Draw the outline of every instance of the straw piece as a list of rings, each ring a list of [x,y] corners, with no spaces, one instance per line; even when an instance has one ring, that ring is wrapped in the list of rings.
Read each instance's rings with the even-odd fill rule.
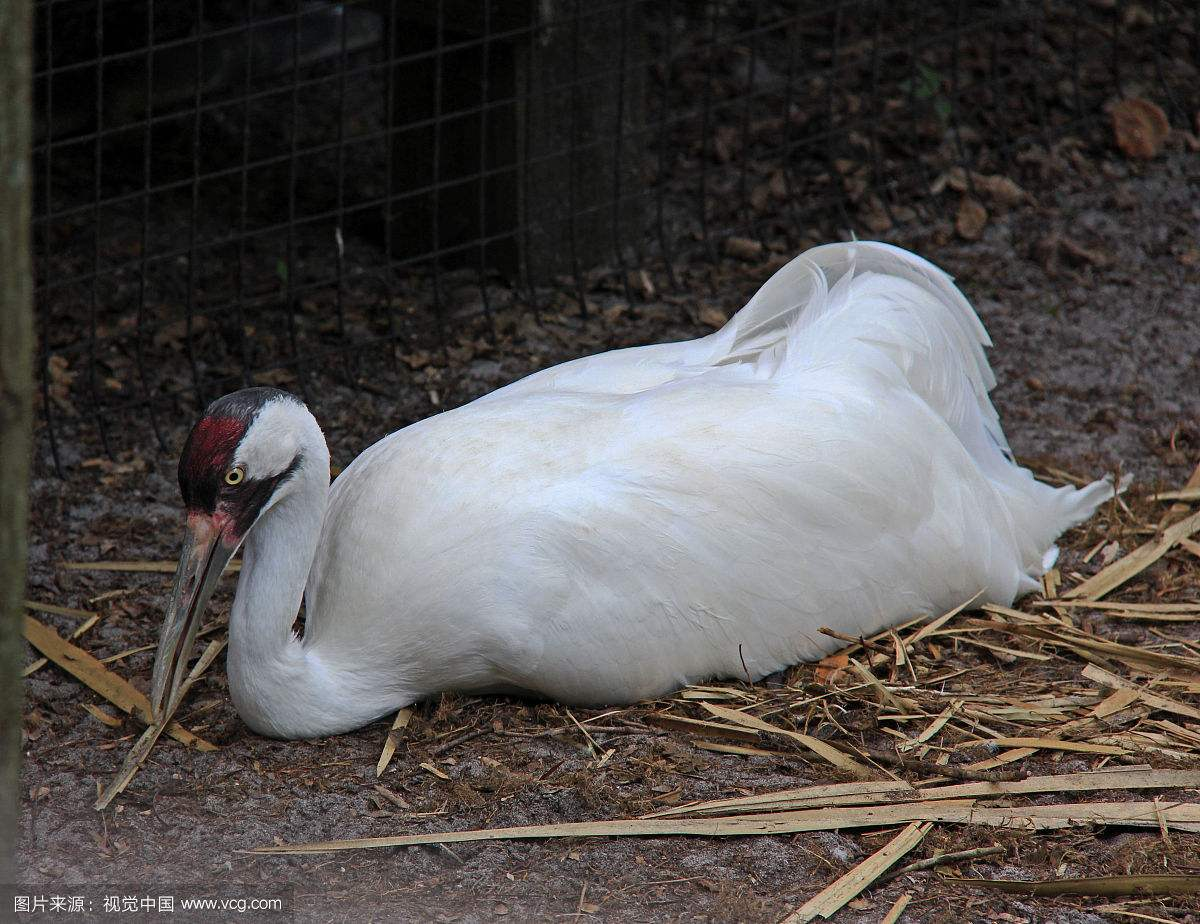
[[[157,724],[150,724],[143,732],[128,753],[118,773],[106,788],[102,790],[94,806],[95,810],[102,811],[124,790],[148,755],[164,730],[164,726]]]
[[[956,700],[948,706],[915,738],[900,745],[899,750],[903,751],[910,750],[928,741],[941,730],[963,704],[963,700]]]
[[[109,670],[89,653],[67,642],[52,629],[30,616],[26,616],[24,630],[26,639],[52,661],[119,708],[149,724],[154,724],[148,698],[123,678]],[[173,721],[166,729],[167,734],[184,744],[202,751],[215,751],[217,747],[193,734]]]
[[[1123,690],[1133,692],[1147,705],[1154,709],[1173,713],[1190,718],[1200,720],[1200,709],[1152,692],[1146,688],[1111,673],[1093,664],[1089,664],[1082,671],[1083,676],[1104,686],[1118,691]]]
[[[782,752],[742,745],[702,740],[694,743],[696,747],[708,751],[746,756],[764,756],[775,757],[782,756]]]
[[[72,608],[29,600],[24,600],[24,608],[34,611],[86,619],[92,617],[100,617],[96,611]]]
[[[760,739],[757,732],[744,728],[664,713],[653,713],[645,718],[646,723],[666,729],[724,737],[743,742],[756,742]]]
[[[1147,622],[1184,623],[1192,624],[1200,621],[1200,612],[1144,612],[1128,610],[1115,610],[1108,613],[1111,618]]]
[[[381,755],[377,763],[376,772],[377,778],[381,776],[386,769],[392,758],[399,742],[400,732],[408,726],[412,716],[412,710],[406,707],[399,710],[385,740]]]
[[[818,917],[829,918],[867,888],[899,859],[920,844],[932,827],[932,823],[913,822],[886,845],[832,883],[783,920],[780,924],[806,924]]]
[[[1128,689],[1116,689],[1113,693],[1093,708],[1088,718],[1103,719],[1122,711],[1140,700],[1137,691]],[[1085,719],[1081,722],[1087,723],[1089,719]]]
[[[713,696],[738,699],[745,701],[752,701],[756,698],[748,692],[734,687],[695,684],[684,689],[683,693],[689,693],[701,696]]]
[[[1150,495],[1149,500],[1165,501],[1167,500],[1182,501],[1195,501],[1200,500],[1200,487],[1194,487],[1177,490],[1162,492],[1156,494]]]
[[[104,810],[127,787],[150,753],[161,734],[168,727],[165,723],[153,722],[144,732],[128,753],[117,775],[101,793],[93,807],[97,810]],[[173,715],[191,687],[204,673],[224,647],[227,640],[223,638],[210,642],[175,695],[165,714],[166,718]]]
[[[856,761],[836,748],[821,740],[805,734],[778,727],[748,714],[709,703],[703,703],[704,708],[714,715],[727,721],[772,734],[782,735],[801,744],[835,766],[859,779],[870,780],[878,778],[878,772]]]
[[[766,834],[783,834],[844,828],[885,827],[917,821],[942,821],[971,823],[975,804],[971,801],[822,809],[755,815],[731,818],[669,819],[624,819],[608,821],[581,822],[328,841],[305,844],[277,844],[256,848],[247,852],[257,854],[306,854],[352,849],[498,840],[612,836],[664,836],[668,835],[739,836]],[[1177,827],[1180,823],[1178,806],[1168,809],[1168,821]]]
[[[738,695],[732,692],[721,692],[712,690],[694,689],[688,689],[680,691],[676,698],[687,701],[728,700],[737,700],[746,701],[749,697],[742,695]]]
[[[354,849],[502,840],[613,836],[736,836],[797,833],[807,831],[886,827],[917,821],[970,824],[1035,831],[1099,824],[1116,824],[1137,827],[1159,827],[1155,804],[1148,802],[1075,803],[1015,807],[978,805],[973,799],[875,806],[820,809],[743,816],[689,819],[627,819],[418,834],[263,846],[246,852],[253,854],[309,854]],[[1157,807],[1169,829],[1200,833],[1200,803],[1172,803]]]
[[[1029,637],[1072,649],[1085,659],[1090,652],[1140,667],[1148,666],[1157,670],[1182,671],[1194,674],[1200,673],[1200,657],[1186,657],[1164,654],[1158,651],[1117,643],[1082,633],[1075,629],[1057,625],[1019,625],[996,623],[989,625],[994,630]]]
[[[102,663],[107,665],[139,653],[157,649],[157,643],[126,649],[115,654],[100,659]],[[227,620],[218,620],[200,629],[195,636],[197,640],[227,627]]]
[[[1198,463],[1183,486],[1183,491],[1200,490],[1200,463]],[[1171,505],[1164,515],[1164,520],[1171,517],[1181,516],[1187,512],[1189,508],[1186,504],[1177,502]]]
[[[896,924],[912,899],[912,893],[906,892],[900,896],[881,920],[880,924]]]
[[[1054,658],[1049,655],[1001,646],[975,639],[964,637],[959,641],[973,645],[1013,658],[1041,661],[1050,661]]]
[[[1037,748],[1016,748],[1005,751],[997,756],[966,765],[965,769],[977,772],[985,772],[1001,766],[1021,760],[1037,752]]]
[[[1137,613],[1172,614],[1194,614],[1195,618],[1200,618],[1200,603],[1135,603],[1083,600],[1056,600],[1052,602],[1042,601],[1033,601],[1034,605],[1045,608],[1079,607],[1101,610],[1117,610]]]
[[[911,666],[907,654],[906,648],[899,636],[894,630],[889,630],[889,635],[893,642],[894,656],[894,663],[897,670],[901,667],[906,666]]]
[[[1108,897],[1138,894],[1176,896],[1200,893],[1200,875],[1126,875],[1033,881],[1021,880],[997,880],[966,878],[944,878],[946,882],[1016,894],[1026,894],[1043,897],[1054,897],[1068,895],[1082,895]]]
[[[1170,919],[1128,910],[1122,906],[1129,904],[1151,902],[1155,899],[1127,899],[1123,901],[1099,905],[1095,906],[1092,910],[1098,913],[1103,913],[1117,915],[1141,921],[1149,921],[1155,924],[1178,924],[1178,919]]]
[[[404,810],[410,810],[412,807],[409,803],[396,793],[381,784],[376,784],[372,788],[377,793],[397,808]]]
[[[983,591],[981,590],[964,602],[941,616],[926,624],[905,642],[905,647],[910,648],[939,629],[952,618],[968,608],[977,601]]]
[[[977,781],[942,785],[916,789],[901,781],[862,782],[812,786],[698,803],[666,809],[643,817],[778,811],[845,805],[891,804],[909,801],[956,800],[1008,795],[1089,792],[1109,790],[1200,788],[1200,770],[1152,770],[1125,768],[1032,777],[1008,781]]]
[[[122,723],[121,719],[90,703],[83,703],[82,708],[91,715],[103,724],[109,727],[120,727]]]
[[[169,561],[97,561],[93,562],[63,562],[58,566],[65,570],[82,571],[96,571],[142,573],[161,573],[172,574],[178,569],[178,563]],[[241,570],[241,560],[231,560],[226,567],[224,573],[234,573]]]
[[[837,673],[838,669],[847,667],[850,654],[865,648],[869,656],[866,660],[869,667],[873,667],[895,659],[895,653],[884,650],[878,644],[898,637],[899,633],[916,626],[922,626],[907,640],[900,640],[893,645],[907,657],[907,653],[918,642],[934,634],[953,617],[973,605],[980,595],[981,591],[952,609],[928,622],[928,616],[919,616],[884,630],[866,639],[858,639],[822,627],[821,631],[832,636],[852,641],[851,645],[826,657],[819,663],[826,668],[817,667],[817,682],[828,682],[830,676]]]
[[[822,662],[830,658],[838,658],[852,654],[864,647],[863,642],[867,643],[866,647],[871,648],[873,644],[887,639],[891,633],[903,631],[918,625],[926,621],[928,616],[919,616],[891,627],[865,639],[853,638],[851,645],[822,659]],[[885,655],[877,655],[881,660]],[[871,663],[876,663],[873,658]]]
[[[903,714],[911,713],[919,711],[919,707],[912,700],[894,693],[889,689],[867,668],[854,658],[849,658],[849,664],[865,684],[876,691],[881,705],[886,705]]]
[[[1168,720],[1154,720],[1150,723],[1168,732],[1175,737],[1177,741],[1181,741],[1195,748],[1200,748],[1200,730],[1193,728],[1186,728]]]
[[[1118,747],[1081,742],[1067,741],[1057,739],[1040,737],[1004,737],[992,740],[994,744],[1005,747],[1049,749],[1063,751],[1112,755],[1120,755],[1128,753],[1125,749]]]
[[[1025,827],[1031,830],[1043,830],[1085,824],[1122,824],[1137,827],[1155,828],[1165,824],[1169,828],[1200,833],[1200,803],[1174,802],[1164,806],[1151,801],[1119,803],[1088,803],[1027,806],[1015,809],[986,808],[976,809],[974,820],[986,824]]]
[[[1181,539],[1189,537],[1200,528],[1200,512],[1196,512],[1164,529],[1161,537],[1144,544],[1062,595],[1065,599],[1082,598],[1099,599],[1139,574],[1163,556]]]
[[[60,615],[74,616],[83,618],[83,622],[78,625],[68,638],[77,639],[93,627],[101,618],[99,613],[92,611],[74,609],[50,604],[38,603],[34,601],[26,600],[25,607],[30,610]],[[49,663],[49,658],[41,657],[30,663],[22,672],[21,677],[28,677]]]
[[[717,814],[730,811],[743,812],[825,807],[843,805],[872,804],[925,799],[925,795],[903,781],[885,780],[809,786],[754,795],[715,800],[670,808],[642,816],[644,818],[663,817],[686,814]],[[1200,771],[1195,776],[1200,783]]]
[[[1164,789],[1200,787],[1200,770],[1153,770],[1124,768],[1034,777],[1012,781],[962,783],[922,789],[919,793],[924,800],[939,798],[950,799],[978,798],[999,795],[1089,792],[1112,790]]]
[[[994,845],[995,846],[973,848],[946,853],[938,853],[929,858],[911,863],[894,871],[884,878],[885,882],[911,873],[924,871],[941,865],[956,864],[965,860],[972,860],[1005,853],[1004,846]]]
[[[980,609],[992,614],[1008,617],[1024,624],[1032,623],[1036,624],[1056,627],[1063,624],[1051,614],[1029,613],[996,604],[985,604]],[[996,627],[998,623],[994,622],[987,623],[980,622],[977,627]]]

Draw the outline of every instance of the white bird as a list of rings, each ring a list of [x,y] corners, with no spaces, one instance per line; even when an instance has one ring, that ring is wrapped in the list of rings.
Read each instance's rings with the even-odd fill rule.
[[[396,431],[362,453],[330,486],[328,449],[317,421],[299,399],[275,389],[246,389],[214,401],[191,432],[178,471],[189,527],[155,665],[152,698],[160,717],[180,688],[199,618],[223,566],[244,542],[244,560],[230,618],[228,677],[233,703],[251,729],[279,738],[314,737],[348,731],[438,691],[524,692],[571,703],[626,703],[715,677],[759,678],[797,662],[820,657],[838,644],[817,631],[823,624],[855,636],[973,600],[1006,604],[1032,589],[1058,553],[1053,540],[1114,494],[1108,479],[1080,489],[1047,487],[1014,463],[987,391],[995,384],[983,350],[991,342],[972,308],[947,275],[918,256],[884,243],[859,242],[816,247],[781,268],[724,328],[699,340],[612,351],[538,372],[467,405]],[[294,630],[302,595],[306,606],[303,637]]]

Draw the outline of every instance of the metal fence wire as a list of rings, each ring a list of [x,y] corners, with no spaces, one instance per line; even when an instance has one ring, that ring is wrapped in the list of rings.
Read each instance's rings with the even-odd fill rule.
[[[95,437],[107,452],[169,444],[173,427],[218,394],[254,382],[281,384],[318,400],[324,380],[386,392],[397,386],[395,356],[418,342],[441,344],[466,315],[489,316],[499,299],[532,311],[568,296],[583,313],[598,279],[632,303],[641,279],[669,292],[681,267],[763,247],[781,252],[829,234],[873,236],[945,209],[947,200],[929,194],[953,167],[969,186],[977,175],[1005,174],[1021,151],[1068,137],[1102,144],[1105,105],[1130,94],[1155,99],[1176,125],[1189,125],[1197,109],[1200,5],[1187,0],[1008,0],[812,0],[691,3],[678,0],[386,0],[338,4],[292,0],[39,0],[36,10],[36,297],[40,324],[42,441],[59,473],[80,461],[75,440]]]

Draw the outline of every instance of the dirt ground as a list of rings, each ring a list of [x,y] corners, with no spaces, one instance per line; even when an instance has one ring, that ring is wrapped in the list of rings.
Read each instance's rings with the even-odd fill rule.
[[[379,780],[374,771],[388,723],[322,741],[280,743],[251,734],[232,711],[219,662],[181,710],[181,721],[221,747],[203,755],[164,739],[114,809],[94,811],[97,786],[112,776],[141,727],[128,718],[109,728],[81,708],[104,701],[51,665],[27,680],[25,802],[20,846],[27,883],[47,889],[69,883],[194,884],[221,894],[291,891],[297,921],[483,921],[488,920],[777,921],[886,840],[890,833],[876,831],[763,837],[580,839],[374,850],[295,858],[246,856],[248,848],[281,842],[636,816],[681,801],[729,796],[840,779],[796,750],[771,757],[699,751],[688,734],[651,727],[642,720],[655,706],[573,712],[598,747],[614,752],[601,768],[589,741],[560,705],[455,696],[420,704],[390,766]],[[1052,466],[1089,479],[1118,468],[1135,475],[1131,506],[1159,487],[1178,488],[1200,459],[1200,211],[1198,155],[1177,139],[1161,157],[1143,166],[1065,145],[1035,154],[1026,166],[1029,200],[994,212],[977,241],[955,235],[952,201],[941,219],[902,226],[888,238],[930,257],[955,275],[993,336],[992,363],[1000,383],[993,396],[1016,454],[1042,471]],[[170,576],[72,571],[62,563],[107,559],[170,560],[181,529],[173,455],[123,453],[111,462],[82,430],[62,440],[75,469],[66,482],[44,475],[34,484],[29,596],[36,601],[100,611],[104,619],[79,642],[99,658],[155,643]],[[612,346],[702,335],[718,312],[732,311],[767,275],[768,254],[756,262],[729,261],[704,270],[703,297],[657,297],[626,306],[619,291],[598,290],[589,320],[580,320],[569,302],[542,312],[539,324],[509,295],[496,314],[502,347],[489,349],[466,321],[457,360],[409,354],[410,387],[400,401],[341,388],[323,395],[319,408],[338,465],[396,426],[478,395],[539,367]],[[1200,835],[1083,828],[1049,834],[939,825],[911,858],[996,843],[1004,853],[957,868],[958,875],[1031,878],[1127,872],[1198,872]],[[904,921],[1093,921],[1135,919],[1091,910],[1108,900],[1001,897],[948,884],[935,871],[914,873],[873,889],[841,914],[839,921],[878,921],[904,890],[914,893]],[[1174,599],[1196,600],[1197,559],[1182,552],[1167,556],[1129,595],[1152,593],[1169,573]],[[1097,569],[1080,557],[1113,527],[1106,521],[1079,528],[1065,539],[1067,565],[1085,574]],[[1193,896],[1127,906],[1151,920],[1199,920],[1200,905]],[[1021,769],[1060,773],[1096,765],[1088,755],[1030,758]],[[153,650],[139,650],[110,666],[146,690]],[[1140,632],[1091,614],[1097,634],[1137,642]],[[974,684],[1006,668],[976,651]],[[227,611],[233,581],[226,579],[211,615]],[[37,613],[65,635],[75,619]],[[1197,642],[1200,626],[1175,624],[1175,635]],[[189,420],[168,427],[168,442],[178,447]],[[811,681],[810,666],[790,672],[789,685]],[[810,732],[830,738],[833,728],[816,722]],[[880,741],[877,729],[863,728],[864,741]]]

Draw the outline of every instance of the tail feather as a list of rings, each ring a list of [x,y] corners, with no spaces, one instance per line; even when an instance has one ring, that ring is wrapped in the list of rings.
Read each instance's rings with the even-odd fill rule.
[[[772,360],[771,365],[797,369],[846,356],[847,349],[866,347],[889,358],[913,387],[966,443],[975,441],[976,421],[982,416],[988,441],[1007,453],[1008,447],[988,393],[996,382],[983,350],[992,343],[973,309],[948,275],[923,258],[879,241],[828,244],[809,250],[778,271],[720,333],[726,354],[720,363]]]
[[[1115,490],[1110,478],[1082,488],[1054,488],[1037,481],[1028,470],[1016,465],[988,393],[996,383],[984,350],[992,342],[974,310],[948,274],[915,254],[878,241],[825,244],[805,252],[775,274],[713,340],[725,353],[719,364],[755,362],[768,374],[802,371],[829,362],[859,362],[866,368],[886,366],[903,379],[951,429],[1005,502],[1022,563],[1022,590],[1031,590],[1058,553],[1053,540],[1067,529],[1087,519]]]

